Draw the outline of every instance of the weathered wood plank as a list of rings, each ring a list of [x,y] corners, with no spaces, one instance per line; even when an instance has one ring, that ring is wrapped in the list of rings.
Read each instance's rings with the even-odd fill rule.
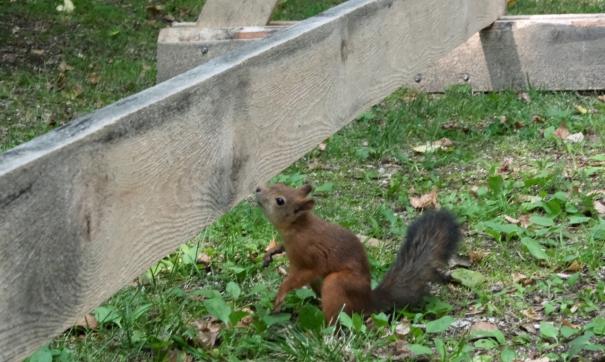
[[[503,11],[503,0],[350,0],[320,15],[257,42],[253,42],[158,85],[95,112],[0,156],[0,275],[0,360],[20,359],[94,307],[249,194],[256,184],[266,181],[353,119],[357,114],[398,88],[418,69],[439,58],[496,19]]]
[[[571,15],[507,16],[500,19],[491,27],[474,36],[432,66],[425,70],[419,69],[421,82],[409,84],[430,92],[442,92],[448,85],[469,83],[474,90],[485,91],[508,89],[523,90],[532,87],[549,90],[586,90],[605,89],[605,14],[579,14]]]
[[[243,26],[259,26],[266,25],[278,0],[206,0],[197,22],[197,27],[214,28],[232,27]]]

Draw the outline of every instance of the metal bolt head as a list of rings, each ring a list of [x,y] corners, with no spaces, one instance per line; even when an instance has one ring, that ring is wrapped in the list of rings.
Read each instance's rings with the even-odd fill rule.
[[[422,74],[419,73],[415,75],[414,80],[416,83],[420,83],[422,79]]]
[[[200,49],[202,55],[206,55],[207,54],[209,50],[207,46],[202,46]]]
[[[462,76],[462,78],[464,82],[468,82],[470,79],[470,75],[468,73],[464,73]]]

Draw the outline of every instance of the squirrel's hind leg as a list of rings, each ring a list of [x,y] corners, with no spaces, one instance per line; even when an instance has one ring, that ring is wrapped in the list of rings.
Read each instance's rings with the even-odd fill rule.
[[[339,313],[344,310],[347,314],[356,313],[362,313],[370,308],[368,304],[371,299],[371,293],[370,282],[368,278],[348,271],[344,271],[330,274],[324,278],[321,290],[321,299],[322,309],[325,318],[328,324],[334,324],[338,318]]]

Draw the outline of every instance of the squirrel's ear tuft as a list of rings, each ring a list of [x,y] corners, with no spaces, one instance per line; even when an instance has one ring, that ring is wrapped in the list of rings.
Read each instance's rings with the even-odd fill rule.
[[[300,190],[305,196],[309,194],[313,189],[313,188],[310,184],[306,184],[300,188]]]
[[[295,213],[299,213],[299,212],[311,210],[314,206],[315,202],[314,199],[310,198],[306,198],[308,199],[301,200],[298,204],[295,210]]]

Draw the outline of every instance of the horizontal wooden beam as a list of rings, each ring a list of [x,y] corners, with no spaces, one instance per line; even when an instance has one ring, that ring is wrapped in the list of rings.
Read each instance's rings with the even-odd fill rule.
[[[253,42],[158,85],[74,121],[0,156],[0,275],[0,360],[20,359],[61,331],[195,234],[250,193],[257,184],[268,180],[373,104],[397,89],[416,70],[440,58],[503,14],[503,0],[352,0],[257,42]]]
[[[605,14],[576,14],[567,15],[506,16],[495,22],[493,26],[474,36],[427,69],[419,69],[414,82],[410,81],[409,85],[431,92],[441,92],[446,88],[454,84],[470,84],[475,91],[488,91],[508,89],[523,90],[533,87],[546,90],[605,90]]]

